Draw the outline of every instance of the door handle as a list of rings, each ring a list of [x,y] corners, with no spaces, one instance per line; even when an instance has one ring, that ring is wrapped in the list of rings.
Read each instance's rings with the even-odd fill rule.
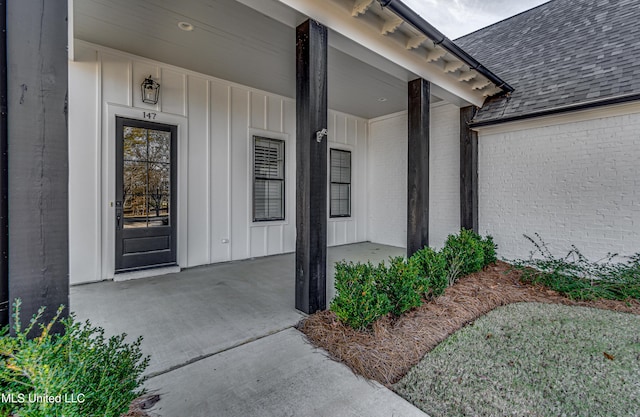
[[[116,207],[115,211],[116,217],[116,226],[119,230],[121,227],[121,222],[123,213],[122,202],[120,201],[116,201]]]

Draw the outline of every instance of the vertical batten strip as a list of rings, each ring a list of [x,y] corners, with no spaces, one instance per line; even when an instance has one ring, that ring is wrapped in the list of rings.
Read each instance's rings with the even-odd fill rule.
[[[227,183],[227,238],[232,240],[233,232],[232,196],[232,181],[233,177],[232,160],[232,137],[231,133],[232,125],[232,118],[231,114],[232,104],[232,86],[227,86],[227,125],[226,129],[227,137],[227,164],[228,168]],[[233,256],[232,247],[233,242],[229,241],[227,244],[227,256],[228,260],[232,260]]]
[[[211,250],[212,246],[212,204],[211,191],[212,185],[211,176],[212,172],[211,147],[212,136],[211,123],[211,94],[210,81],[205,79],[206,87],[205,103],[206,108],[205,115],[205,128],[206,136],[205,147],[206,166],[206,185],[205,190],[206,196],[205,200],[206,204],[206,209],[205,213],[206,219],[206,237],[207,253],[208,263],[212,262]],[[186,103],[188,100],[188,84],[185,77],[183,77],[183,82],[185,86],[183,99]]]

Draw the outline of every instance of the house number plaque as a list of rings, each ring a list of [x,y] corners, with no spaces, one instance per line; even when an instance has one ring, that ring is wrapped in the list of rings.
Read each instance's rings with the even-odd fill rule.
[[[143,112],[143,118],[151,120],[155,120],[157,115],[157,113],[151,112]]]

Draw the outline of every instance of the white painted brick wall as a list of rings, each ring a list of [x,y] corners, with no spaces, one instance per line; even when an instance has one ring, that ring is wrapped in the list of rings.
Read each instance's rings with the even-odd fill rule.
[[[371,122],[369,132],[368,174],[369,240],[378,243],[401,247],[406,247],[407,203],[407,119],[406,112],[386,118],[378,119]]]
[[[369,241],[401,247],[406,247],[407,206],[407,113],[402,113],[371,121],[369,141]],[[431,108],[430,173],[430,244],[438,249],[442,246],[448,234],[455,233],[459,230],[459,108],[452,105],[437,104]]]
[[[608,252],[627,254],[640,252],[640,112],[581,120],[557,118],[548,126],[530,124],[524,128],[516,123],[510,131],[479,132],[479,212],[480,232],[492,234],[499,247],[499,256],[507,258],[526,258],[534,247],[522,237],[539,233],[556,255],[565,255],[573,243],[588,257],[594,260],[600,259]]]
[[[448,235],[460,231],[460,135],[459,127],[460,109],[453,105],[435,105],[431,110],[430,153],[430,207],[429,238],[430,246],[440,249],[444,244]]]

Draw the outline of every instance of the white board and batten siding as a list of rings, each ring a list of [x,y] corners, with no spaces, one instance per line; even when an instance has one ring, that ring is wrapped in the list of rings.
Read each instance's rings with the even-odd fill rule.
[[[368,151],[369,176],[369,241],[406,248],[407,218],[407,113],[403,112],[370,120],[369,150]],[[460,200],[459,107],[446,103],[441,102],[431,105],[431,112],[429,169],[430,175],[429,198],[429,242],[432,247],[441,248],[449,234],[458,233],[460,226]]]
[[[295,100],[76,40],[73,61],[69,62],[70,92],[69,157],[70,230],[70,280],[72,284],[114,278],[115,214],[112,204],[115,198],[115,115],[178,125],[178,265],[185,267],[291,252],[295,249]],[[368,120],[333,111],[329,111],[329,147],[352,151],[352,217],[328,220],[328,246],[367,241],[367,170]],[[252,140],[253,134],[285,140],[285,221],[252,222]],[[160,102],[156,105],[141,103],[140,84],[149,74],[161,84]]]
[[[351,152],[351,217],[347,218],[339,217],[329,218],[327,226],[327,246],[341,245],[368,240],[367,227],[367,154],[368,132],[368,120],[358,119],[343,113],[331,111],[328,117],[328,134],[329,140],[328,163],[330,163],[330,149],[345,150]],[[330,168],[328,168],[328,175],[330,175]]]
[[[566,114],[479,129],[479,232],[492,234],[499,247],[499,256],[509,259],[527,258],[534,247],[523,235],[533,236],[538,232],[555,256],[565,256],[573,244],[590,260],[602,259],[608,252],[629,255],[640,252],[640,128],[640,104],[635,103]]]

